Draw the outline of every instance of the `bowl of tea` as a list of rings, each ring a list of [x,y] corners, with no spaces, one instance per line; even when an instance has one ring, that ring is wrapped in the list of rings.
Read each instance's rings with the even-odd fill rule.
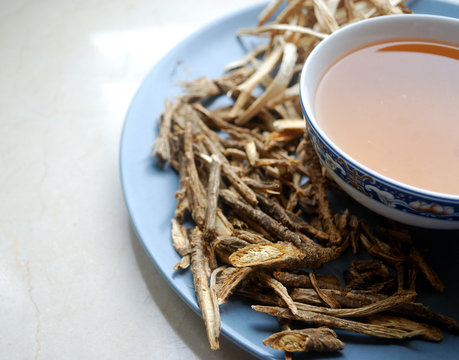
[[[308,133],[322,164],[340,187],[356,200],[376,213],[400,222],[421,227],[441,229],[459,229],[459,20],[442,16],[409,14],[377,17],[346,26],[326,38],[311,52],[302,70],[300,81],[300,97]]]

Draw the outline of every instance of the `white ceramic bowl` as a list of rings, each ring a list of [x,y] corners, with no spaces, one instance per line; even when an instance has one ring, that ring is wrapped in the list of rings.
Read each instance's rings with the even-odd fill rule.
[[[307,130],[322,163],[339,186],[360,203],[377,213],[400,222],[420,227],[442,229],[459,229],[459,196],[432,192],[401,183],[378,173],[354,160],[331,141],[319,126],[314,113],[314,98],[317,86],[322,76],[333,63],[351,51],[368,44],[387,39],[410,38],[428,39],[453,43],[459,43],[459,20],[441,16],[408,14],[377,17],[346,26],[322,41],[310,54],[303,68],[300,81],[300,97],[307,125]]]

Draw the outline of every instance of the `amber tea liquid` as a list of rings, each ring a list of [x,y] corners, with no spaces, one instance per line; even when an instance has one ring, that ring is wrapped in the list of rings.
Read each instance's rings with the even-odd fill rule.
[[[459,195],[459,46],[428,41],[407,39],[372,44],[347,54],[328,69],[319,83],[314,104],[317,121],[329,138],[340,148],[360,163],[381,174],[406,184],[437,192]]]

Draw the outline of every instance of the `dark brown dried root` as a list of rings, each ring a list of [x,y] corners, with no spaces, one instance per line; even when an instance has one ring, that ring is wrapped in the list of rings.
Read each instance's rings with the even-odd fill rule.
[[[314,237],[318,240],[323,241],[329,241],[329,235],[322,231],[307,223],[298,216],[291,212],[286,209],[268,197],[258,194],[257,196],[261,209],[285,226],[296,232],[303,231],[307,234]]]
[[[386,265],[381,260],[374,260],[353,261],[350,269],[344,272],[343,276],[346,282],[346,287],[348,288],[366,290],[377,290],[376,292],[396,283],[395,280],[390,273]]]
[[[280,240],[293,243],[297,247],[301,247],[302,240],[298,235],[282,225],[271,217],[259,209],[253,207],[236,198],[232,192],[227,190],[220,191],[220,196],[226,204],[230,206],[234,211],[243,215],[256,222],[268,231],[272,233],[280,239]]]
[[[410,253],[410,258],[417,266],[425,277],[429,282],[436,290],[441,292],[444,291],[444,285],[440,279],[435,271],[429,266],[425,260],[421,255],[416,249],[415,247],[412,247]]]
[[[322,247],[306,237],[301,237],[284,226],[259,209],[252,207],[248,204],[236,198],[231,191],[221,190],[220,195],[224,202],[233,208],[233,210],[247,217],[260,225],[279,239],[279,240],[292,243],[304,253],[303,261],[295,264],[292,262],[289,264],[293,267],[316,268],[327,262],[332,260],[339,256],[344,249],[342,248],[326,248]]]
[[[329,234],[329,240],[332,245],[341,244],[342,238],[334,222],[333,216],[330,207],[326,191],[325,179],[322,175],[322,168],[320,164],[319,159],[309,139],[307,142],[308,146],[305,147],[306,153],[306,160],[309,166],[308,167],[309,176],[314,190],[314,195],[318,205],[320,218],[325,231]]]
[[[384,326],[390,328],[403,330],[407,331],[414,332],[421,338],[428,341],[438,342],[443,339],[443,335],[441,331],[435,327],[417,322],[401,317],[390,316],[386,315],[379,314],[377,315],[373,315],[369,317],[364,320],[366,323]]]
[[[281,271],[277,271],[273,273],[274,277],[286,286],[302,288],[313,288],[309,274],[310,273]],[[342,289],[339,279],[333,275],[329,275],[315,274],[318,286],[324,289]]]
[[[437,326],[447,330],[456,334],[459,334],[459,325],[456,320],[447,316],[433,312],[428,307],[421,303],[407,303],[391,310],[391,312],[405,316],[411,318],[434,324]]]
[[[222,171],[224,175],[239,192],[250,204],[255,205],[258,203],[256,196],[252,189],[245,184],[242,180],[234,171],[232,167],[228,161],[225,156],[220,153],[214,143],[208,138],[204,137],[203,139],[204,143],[211,153],[216,155],[222,166]]]

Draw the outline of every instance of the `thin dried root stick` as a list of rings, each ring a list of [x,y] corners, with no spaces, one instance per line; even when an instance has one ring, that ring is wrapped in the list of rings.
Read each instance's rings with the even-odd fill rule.
[[[252,166],[256,166],[255,165],[259,159],[259,155],[257,151],[255,142],[252,140],[247,143],[245,147],[245,151],[250,165]]]
[[[273,70],[275,66],[278,62],[282,55],[283,49],[282,45],[277,45],[274,49],[267,57],[261,66],[257,69],[255,73],[250,76],[245,82],[241,84],[237,87],[240,93],[236,101],[229,114],[229,117],[236,117],[247,102],[250,98],[253,91],[260,83],[266,75],[267,76]]]
[[[262,25],[264,23],[270,19],[271,17],[280,6],[283,2],[283,0],[271,0],[258,16],[258,26]]]
[[[216,284],[217,276],[226,269],[229,267],[227,265],[223,265],[223,266],[218,267],[212,271],[210,278],[210,289],[216,296]]]
[[[305,304],[295,303],[300,310],[311,311],[336,317],[363,317],[394,309],[404,304],[412,302],[416,298],[416,293],[409,291],[403,291],[403,292],[395,294],[385,299],[358,308],[348,309],[342,309],[319,307]]]
[[[313,36],[321,40],[327,38],[329,35],[325,33],[318,32],[310,28],[296,25],[282,24],[272,24],[258,27],[251,29],[245,29],[239,30],[238,34],[245,35],[252,35],[259,34],[267,32],[276,31],[280,31],[285,32],[290,31],[296,33]]]
[[[379,9],[382,13],[387,14],[401,14],[403,13],[401,9],[396,6],[394,6],[390,0],[369,0],[375,7]]]
[[[246,123],[263,108],[263,107],[272,97],[285,90],[289,83],[293,74],[294,69],[297,58],[297,49],[295,45],[291,43],[287,43],[284,48],[282,61],[278,72],[271,83],[266,89],[263,94],[254,101],[249,107],[249,108],[236,118],[235,123],[241,125]]]
[[[341,0],[327,0],[326,3],[326,5],[330,13],[333,17],[336,17],[336,12],[339,4]]]
[[[174,213],[175,218],[181,223],[183,223],[185,215],[190,211],[190,204],[188,200],[187,187],[188,180],[186,159],[183,156],[180,160],[179,171],[178,169],[179,175],[179,185],[177,190],[174,195],[177,200],[176,207]]]
[[[169,139],[171,130],[172,116],[178,106],[178,102],[172,103],[168,100],[166,100],[165,107],[162,117],[159,134],[156,139],[154,144],[154,148],[153,155],[157,157],[161,162],[168,162],[171,156],[170,151]]]
[[[217,293],[217,300],[219,304],[223,304],[227,299],[232,292],[240,282],[246,278],[251,273],[253,269],[249,267],[243,268],[236,268],[233,273],[229,275],[222,285]]]
[[[210,278],[210,283],[209,287],[213,305],[215,310],[219,313],[219,306],[220,304],[218,300],[217,289],[216,283],[217,279],[217,276],[226,269],[228,268],[227,264],[222,266],[218,267],[212,271]]]
[[[431,323],[448,330],[456,334],[459,334],[459,325],[456,320],[447,316],[433,312],[426,306],[421,303],[406,303],[392,310],[392,312]]]
[[[273,107],[277,105],[283,104],[285,102],[289,100],[293,100],[298,99],[299,95],[299,84],[297,83],[286,89],[285,90],[284,92],[280,93],[272,98],[271,100],[266,103],[267,107]]]
[[[299,288],[312,288],[311,279],[307,273],[295,273],[284,271],[277,271],[273,273],[274,277],[282,283],[287,286]],[[335,275],[330,275],[316,274],[315,278],[316,278],[318,285],[323,289],[343,289],[340,285],[340,281]],[[311,292],[315,290],[310,289]],[[300,289],[305,290],[307,289]]]
[[[408,10],[409,13],[410,11],[403,4],[405,0],[390,0],[390,5],[386,4],[387,5],[381,4],[382,6],[378,8],[379,7],[375,7],[369,8],[371,10],[367,10],[367,12],[363,15],[362,19],[365,19],[374,16],[379,10],[382,14],[383,15],[389,15],[391,10],[388,8],[392,6],[397,6],[401,7],[405,10]],[[363,2],[360,2],[356,4],[360,4]],[[369,0],[369,3],[373,1]],[[381,3],[381,0],[378,1]],[[384,0],[382,1],[386,1],[388,0]],[[364,11],[363,8],[362,11]]]
[[[218,208],[217,211],[217,215],[215,225],[216,236],[229,236],[233,233],[234,229],[232,225],[225,216],[220,208]]]
[[[304,119],[280,119],[282,120],[278,120],[273,123],[274,128],[279,131],[292,130],[298,130],[302,132],[306,129],[306,124]]]
[[[344,0],[344,4],[346,12],[348,22],[350,22],[355,21],[353,20],[357,18],[355,11],[356,11],[355,8],[354,1],[352,0]]]
[[[317,293],[318,296],[328,305],[333,309],[337,309],[341,307],[338,301],[324,292],[319,286],[315,276],[313,272],[309,273],[309,276],[312,286]]]
[[[417,251],[415,247],[412,247],[410,253],[410,258],[414,261],[428,281],[436,290],[441,292],[444,291],[445,286],[440,279],[435,271],[429,266],[425,260],[418,251]]]
[[[171,219],[172,227],[171,233],[172,237],[173,245],[176,250],[182,258],[173,268],[174,270],[178,270],[179,268],[184,269],[188,268],[190,264],[190,257],[191,247],[190,242],[187,235],[185,227],[177,222],[175,219]]]
[[[204,238],[208,241],[212,241],[216,234],[216,224],[217,208],[221,175],[220,174],[221,168],[221,164],[216,155],[211,156],[212,161],[210,165],[210,169],[208,186],[207,193],[207,201],[206,216],[204,224]]]
[[[303,254],[303,258],[300,262],[297,255],[292,256],[298,260],[289,259],[291,261],[283,265],[289,264],[293,267],[316,268],[327,262],[336,259],[345,248],[324,248],[305,236],[300,236],[287,228],[262,211],[247,204],[235,198],[231,191],[225,190],[221,190],[220,196],[228,206],[229,205],[236,212],[248,218],[261,226],[275,236],[280,240],[293,243],[297,247],[297,251]]]
[[[268,47],[268,43],[263,43],[252,50],[247,52],[244,56],[244,57],[238,60],[233,61],[226,65],[223,70],[226,71],[232,70],[236,68],[244,66],[251,62],[252,60],[262,53],[266,51]]]
[[[327,195],[325,189],[325,179],[322,175],[322,169],[317,155],[312,145],[311,139],[307,141],[308,146],[305,147],[306,153],[306,158],[309,165],[308,168],[309,174],[312,184],[319,209],[319,215],[325,230],[330,236],[330,243],[335,245],[341,243],[342,237],[337,228],[334,222]]]
[[[287,23],[292,14],[294,14],[304,1],[305,0],[290,0],[292,1],[288,1],[288,4],[276,18],[274,22],[277,23]]]
[[[205,210],[207,206],[206,201],[197,169],[195,164],[193,147],[192,126],[192,121],[190,117],[187,117],[185,121],[184,142],[184,153],[186,161],[186,167],[189,180],[187,184],[187,191],[190,195],[192,200],[191,203],[193,207],[192,210],[192,217],[198,226],[202,227],[205,221]]]
[[[196,227],[192,232],[191,237],[191,244],[192,248],[191,259],[191,269],[193,277],[194,287],[196,296],[206,328],[207,336],[211,349],[215,350],[219,348],[220,320],[220,316],[217,303],[210,289],[207,276],[206,265],[208,261],[206,253],[206,244],[203,238],[200,230]]]
[[[295,330],[285,330],[274,334],[263,340],[263,344],[271,347],[277,350],[281,350],[291,352],[301,351],[306,352],[312,351],[323,352],[331,352],[341,350],[345,347],[344,343],[338,339],[336,333],[331,329],[324,327],[318,327],[320,328],[315,328]]]
[[[370,293],[354,290],[322,289],[323,292],[330,296],[333,296],[340,304],[340,306],[350,308],[360,308],[385,299],[387,295]],[[295,301],[313,305],[323,305],[323,302],[317,294],[315,290],[307,288],[298,287],[292,290],[291,295]]]
[[[294,302],[288,293],[287,288],[278,281],[271,276],[265,273],[259,273],[258,278],[266,285],[272,288],[275,292],[285,303],[292,313],[296,315],[298,312],[297,308]]]
[[[339,29],[339,26],[330,10],[324,2],[323,0],[313,0],[314,8],[314,12],[318,21],[322,28],[329,31],[331,33]]]
[[[257,311],[279,317],[302,321],[311,322],[315,324],[327,326],[333,328],[337,328],[353,332],[385,338],[395,338],[399,339],[411,337],[418,335],[418,332],[414,332],[388,328],[383,326],[368,324],[355,321],[347,320],[317,313],[298,309],[298,315],[293,315],[290,310],[291,309],[273,306],[263,306],[255,305],[251,307]]]
[[[224,155],[220,153],[218,149],[212,141],[208,138],[204,136],[203,141],[204,143],[211,153],[215,155],[221,163],[223,173],[228,180],[250,204],[255,205],[259,202],[258,201],[256,195],[251,188],[246,185],[239,176],[235,173],[230,164]]]
[[[430,341],[438,342],[442,340],[443,336],[442,332],[438,329],[434,327],[401,317],[397,317],[379,314],[378,315],[374,315],[365,319],[366,323],[372,324],[379,325],[391,328],[399,329],[407,331],[414,331],[418,333],[421,338],[425,340]]]
[[[268,214],[285,226],[296,231],[304,231],[310,235],[315,237],[319,240],[329,240],[329,235],[315,228],[293,213],[287,210],[277,203],[271,199],[258,193],[257,197],[260,207]]]
[[[223,190],[220,193],[220,197],[230,206],[236,211],[248,217],[259,224],[264,228],[277,236],[284,241],[291,242],[298,247],[300,246],[302,241],[300,237],[295,233],[291,231],[285,227],[268,215],[262,211],[247,204],[239,200],[233,195],[231,191]]]

